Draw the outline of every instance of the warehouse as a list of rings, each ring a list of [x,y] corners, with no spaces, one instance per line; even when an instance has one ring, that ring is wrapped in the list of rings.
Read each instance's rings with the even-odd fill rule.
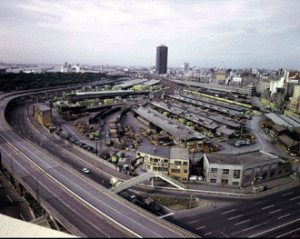
[[[152,128],[156,128],[158,131],[163,130],[167,132],[171,135],[174,140],[180,143],[184,143],[190,141],[200,141],[207,137],[195,131],[190,129],[190,128],[182,125],[169,119],[166,117],[148,108],[140,106],[140,107],[136,109],[132,109],[135,117],[139,116],[144,119],[148,122],[149,122],[149,127]]]

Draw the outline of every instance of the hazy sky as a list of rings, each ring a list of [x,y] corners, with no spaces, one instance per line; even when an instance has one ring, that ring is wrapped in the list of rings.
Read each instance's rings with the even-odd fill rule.
[[[275,69],[282,68],[300,70],[300,0],[151,0],[73,0],[0,0],[0,48],[0,58],[3,62],[54,63],[64,64],[65,60],[69,63],[123,65],[128,66],[154,66],[156,58],[156,46],[164,44],[168,47],[168,67],[182,66],[184,62],[189,62],[190,66],[240,68],[245,67]]]

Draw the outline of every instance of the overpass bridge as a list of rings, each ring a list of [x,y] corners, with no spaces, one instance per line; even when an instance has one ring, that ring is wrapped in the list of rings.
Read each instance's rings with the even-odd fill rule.
[[[183,184],[178,181],[163,174],[158,172],[150,172],[134,177],[115,186],[111,188],[111,191],[115,193],[118,193],[133,186],[141,183],[148,179],[159,178],[182,190],[186,189],[186,185]]]

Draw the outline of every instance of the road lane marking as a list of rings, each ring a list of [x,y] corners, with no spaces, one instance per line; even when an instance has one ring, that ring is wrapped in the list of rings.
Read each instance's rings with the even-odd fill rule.
[[[9,195],[6,195],[7,198],[12,202],[14,201],[11,199]]]
[[[274,207],[276,205],[272,204],[274,205],[270,205],[266,207],[262,208],[262,210],[264,210],[271,207]]]
[[[219,231],[222,235],[228,238],[230,237],[224,233],[225,232]]]
[[[260,204],[266,201],[267,200],[262,200],[264,201],[260,201],[253,204],[255,205]]]
[[[199,221],[197,220],[193,221],[187,223],[189,224]]]
[[[238,225],[243,224],[251,220],[249,219],[244,221],[234,224],[236,225],[234,226]]]
[[[300,198],[300,196],[290,199],[290,201]]]
[[[221,215],[229,213],[235,211],[237,209],[232,209],[232,210],[224,212],[221,213]]]
[[[25,221],[25,220],[24,216],[20,213],[20,215],[23,221]]]
[[[290,214],[285,214],[287,215],[284,215],[276,219],[282,219],[282,218],[290,216]]]
[[[239,215],[231,218],[227,219],[230,220],[241,217],[244,215],[242,214]]]
[[[293,192],[288,192],[290,193],[282,194],[282,197],[287,196],[293,194]]]
[[[196,228],[195,230],[199,230],[200,229],[205,228],[205,226],[201,226],[203,227]]]
[[[205,234],[204,235],[204,236],[212,234],[212,232],[210,232]]]
[[[266,222],[259,224],[242,230],[241,230],[231,234],[232,235],[239,234],[239,233],[247,231],[253,229],[262,225],[264,225],[268,223],[269,222]]]
[[[296,229],[292,231],[290,231],[286,233],[280,235],[275,238],[278,238],[283,237],[287,235],[295,232],[299,230],[300,230],[300,228]]]
[[[273,228],[267,230],[253,235],[248,237],[250,238],[262,235],[263,234],[264,234],[277,229],[283,227],[284,227],[293,223],[300,221],[300,218],[297,219],[289,222]]]
[[[173,213],[169,213],[161,216],[158,218],[163,218],[176,214],[172,212]]]
[[[278,209],[278,210],[270,212],[269,214],[271,214],[281,211],[283,209]]]

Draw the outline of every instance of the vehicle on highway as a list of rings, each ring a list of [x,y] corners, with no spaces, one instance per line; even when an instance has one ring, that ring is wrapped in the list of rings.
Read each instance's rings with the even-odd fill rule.
[[[86,168],[84,168],[83,167],[82,172],[87,174],[90,173],[90,170]]]
[[[129,201],[133,203],[136,203],[137,199],[138,198],[134,195],[131,195],[128,193],[124,191],[121,191],[119,195]]]

